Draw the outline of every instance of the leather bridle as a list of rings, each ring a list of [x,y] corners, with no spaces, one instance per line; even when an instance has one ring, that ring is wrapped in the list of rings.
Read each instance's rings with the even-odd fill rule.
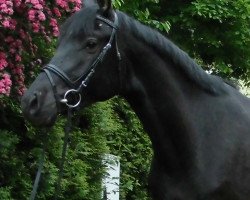
[[[109,39],[108,43],[104,46],[102,50],[92,64],[90,65],[85,73],[74,81],[72,81],[64,71],[63,71],[57,66],[53,64],[49,64],[44,67],[43,70],[46,74],[51,84],[55,99],[56,100],[57,108],[59,108],[60,104],[58,103],[62,103],[66,105],[67,107],[72,108],[78,107],[80,105],[82,98],[81,94],[84,88],[86,88],[91,78],[94,74],[97,66],[100,64],[107,53],[109,49],[111,49],[114,40],[115,40],[115,44],[117,55],[119,61],[120,63],[121,57],[118,47],[116,34],[118,27],[118,18],[116,12],[113,12],[114,16],[114,22],[99,15],[96,16],[96,20],[97,19],[105,23],[112,28],[112,32]],[[56,89],[56,85],[52,77],[51,72],[53,73],[62,79],[71,89],[65,92],[63,100],[59,98],[61,97],[58,94]],[[78,96],[77,99],[76,103],[72,104],[69,103],[69,99],[68,99],[70,95]],[[80,85],[76,86],[77,82],[79,84],[80,82]]]

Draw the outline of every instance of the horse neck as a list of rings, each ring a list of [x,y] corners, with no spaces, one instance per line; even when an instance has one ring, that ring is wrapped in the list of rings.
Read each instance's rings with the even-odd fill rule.
[[[123,31],[123,41],[130,41],[121,44],[126,62],[126,91],[124,96],[130,104],[140,119],[145,129],[148,133],[151,139],[155,155],[169,169],[176,170],[190,167],[192,160],[190,157],[192,153],[191,145],[192,137],[191,138],[193,128],[188,117],[189,95],[187,91],[195,91],[194,84],[188,82],[178,69],[179,68],[174,66],[170,59],[158,54],[153,47],[148,46],[143,42]]]

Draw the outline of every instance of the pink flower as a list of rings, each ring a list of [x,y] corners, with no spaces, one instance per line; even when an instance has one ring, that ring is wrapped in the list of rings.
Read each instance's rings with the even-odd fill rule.
[[[6,13],[4,14],[12,15],[14,11],[13,10],[13,3],[10,1],[6,1],[6,2],[1,4],[0,2],[0,7],[1,13]]]
[[[46,18],[43,12],[40,12],[38,15],[38,19],[41,21],[45,21]]]
[[[4,94],[8,96],[10,94],[10,90],[12,83],[11,78],[10,80],[10,75],[8,74],[3,74],[2,79],[0,81],[0,94]]]
[[[12,82],[10,78],[10,75],[8,74],[3,74],[2,78],[3,77],[5,81],[5,83],[7,86],[11,86]]]
[[[53,32],[53,36],[58,37],[59,35],[59,29],[57,24],[57,20],[53,18],[51,18],[50,21],[50,26],[52,26]]]
[[[44,7],[40,4],[37,4],[33,7],[39,10],[42,10],[43,8]]]
[[[6,5],[9,7],[12,7],[13,6],[13,2],[11,1],[6,1]]]
[[[40,24],[35,22],[33,23],[32,24],[32,28],[35,33],[38,33],[40,29]]]
[[[54,29],[53,31],[53,35],[56,37],[60,36],[59,35],[59,30],[58,29]]]
[[[30,0],[30,3],[34,5],[39,4],[39,1],[37,0]]]
[[[62,8],[67,9],[68,7],[68,3],[64,0],[56,0],[57,5],[61,7]]]
[[[4,12],[4,14],[7,9],[8,8],[6,4],[4,3],[0,5],[1,12]]]
[[[7,67],[8,64],[6,60],[1,59],[0,62],[0,70],[2,70]]]
[[[29,55],[38,58],[37,52],[36,39],[32,39],[34,32],[39,34],[37,36],[42,38],[46,41],[51,41],[52,37],[57,37],[59,34],[58,22],[57,20],[67,13],[79,10],[81,6],[81,0],[57,0],[53,1],[37,0],[0,0],[0,25],[3,29],[3,40],[0,46],[0,96],[5,95],[10,95],[11,87],[16,89],[12,91],[16,94],[22,95],[25,88],[24,66],[22,64],[23,59],[22,55]],[[34,68],[30,65],[25,69],[29,75]],[[37,61],[34,66],[43,65]],[[26,16],[26,21],[21,18],[21,16]],[[12,73],[12,77],[6,73],[8,72]],[[28,62],[28,57],[24,60]]]
[[[35,16],[37,11],[32,9],[28,11],[28,18],[30,21],[34,21],[35,20]]]
[[[55,27],[59,26],[57,24],[57,20],[53,18],[51,18],[50,21],[50,26]]]
[[[4,89],[6,88],[0,88],[0,94],[6,94],[8,92]]]
[[[6,14],[11,15],[14,13],[13,9],[12,8],[8,8],[6,11]]]
[[[53,8],[53,11],[57,17],[61,17],[61,14],[58,8],[54,7],[56,8]]]
[[[76,12],[80,10],[82,8],[78,7],[75,7],[73,10],[73,12]]]
[[[0,88],[4,88],[5,87],[4,82],[2,79],[0,82]]]
[[[6,60],[6,54],[2,52],[0,52],[0,70],[2,70],[7,67],[8,64]]]
[[[6,19],[2,22],[3,27],[8,28],[10,27],[10,20]]]
[[[21,62],[22,59],[20,55],[16,54],[15,59],[16,62]]]
[[[17,22],[15,19],[11,19],[10,22],[10,24],[9,29],[14,30],[16,28]]]

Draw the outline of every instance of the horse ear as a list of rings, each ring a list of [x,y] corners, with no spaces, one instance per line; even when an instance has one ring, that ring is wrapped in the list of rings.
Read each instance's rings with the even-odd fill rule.
[[[82,0],[82,3],[83,7],[87,7],[92,6],[97,4],[97,1],[95,0]]]
[[[112,9],[112,0],[97,0],[97,2],[99,6],[101,11],[102,11],[103,15],[107,16],[111,13]]]

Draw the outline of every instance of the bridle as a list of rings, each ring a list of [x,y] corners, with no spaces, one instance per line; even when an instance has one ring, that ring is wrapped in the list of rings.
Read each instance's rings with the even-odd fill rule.
[[[119,63],[118,66],[119,71],[121,70],[120,67],[121,56],[118,48],[117,39],[116,33],[118,28],[118,19],[117,14],[113,11],[114,18],[114,22],[99,15],[95,18],[105,23],[112,28],[112,31],[108,42],[103,48],[97,57],[94,61],[88,68],[86,72],[74,81],[69,78],[68,75],[57,66],[53,64],[49,64],[44,67],[43,70],[46,74],[49,80],[53,91],[58,111],[61,103],[65,104],[68,109],[68,118],[67,123],[65,127],[65,133],[63,146],[62,157],[59,169],[59,174],[57,183],[55,193],[54,199],[57,200],[60,190],[60,184],[63,174],[63,168],[66,155],[66,150],[69,137],[69,132],[71,131],[72,121],[72,110],[80,105],[82,98],[81,94],[82,94],[83,89],[87,87],[89,82],[91,78],[94,74],[97,67],[101,62],[111,48],[113,43],[115,43],[116,52]],[[30,200],[34,200],[37,192],[39,182],[43,167],[45,152],[45,147],[43,150],[40,160],[38,169],[32,191],[30,196]],[[63,80],[71,89],[67,90],[64,95],[63,99],[61,99],[57,91],[55,82],[52,77],[51,72],[53,73]],[[78,97],[76,103],[70,104],[68,99],[70,95],[77,95]]]
[[[74,81],[72,81],[64,71],[63,71],[57,66],[53,64],[49,64],[44,67],[43,70],[46,74],[51,84],[54,95],[56,102],[58,108],[62,102],[64,104],[69,108],[75,108],[79,106],[81,102],[82,98],[81,94],[84,88],[86,88],[91,78],[94,74],[98,64],[100,64],[107,53],[109,49],[111,49],[114,39],[115,41],[115,46],[118,60],[120,63],[121,57],[118,47],[116,34],[118,27],[118,18],[116,12],[113,11],[114,18],[114,22],[99,15],[96,16],[96,20],[97,19],[105,23],[112,28],[112,32],[109,39],[108,43],[104,46],[102,50],[94,61],[88,68],[86,72]],[[61,99],[57,92],[56,87],[56,85],[52,77],[51,72],[52,72],[63,80],[71,89],[65,92],[64,97],[65,98]],[[68,99],[70,95],[78,96],[77,99],[76,103],[72,104],[69,103],[69,99]],[[81,84],[77,86],[77,82],[78,84],[80,83]]]

